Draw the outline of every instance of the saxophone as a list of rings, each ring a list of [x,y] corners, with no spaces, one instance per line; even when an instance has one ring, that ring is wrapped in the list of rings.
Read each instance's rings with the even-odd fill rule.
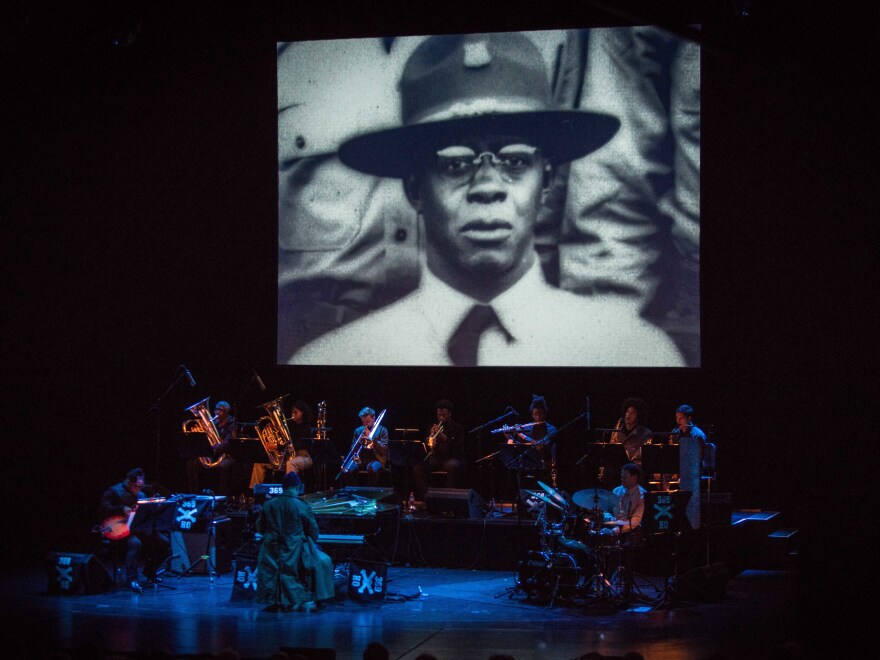
[[[271,464],[273,469],[282,469],[286,459],[286,451],[291,445],[291,438],[289,429],[283,412],[282,401],[287,395],[286,395],[260,405],[269,413],[257,421],[256,431]]]
[[[206,398],[187,408],[186,411],[190,412],[197,418],[193,420],[187,420],[183,425],[183,431],[188,433],[193,432],[204,432],[206,435],[212,448],[216,448],[222,445],[222,440],[211,415],[209,403],[209,397]],[[225,453],[217,457],[212,459],[208,457],[199,457],[199,460],[205,468],[214,468],[220,465],[227,457]]]
[[[326,417],[326,401],[321,401],[318,405],[318,415],[316,421],[316,431],[313,440],[318,441],[327,440]]]

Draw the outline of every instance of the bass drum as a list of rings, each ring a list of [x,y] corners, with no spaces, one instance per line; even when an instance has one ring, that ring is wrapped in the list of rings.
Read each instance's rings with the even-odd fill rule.
[[[531,551],[519,563],[517,586],[530,600],[547,601],[552,597],[559,598],[571,598],[576,595],[581,587],[584,577],[583,573],[574,557],[565,553],[551,553]]]

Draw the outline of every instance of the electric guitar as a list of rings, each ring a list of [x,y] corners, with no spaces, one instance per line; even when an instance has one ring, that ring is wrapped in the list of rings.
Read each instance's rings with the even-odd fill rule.
[[[137,509],[138,504],[150,502],[163,502],[165,498],[138,500],[130,513],[126,515],[115,515],[107,517],[100,525],[100,531],[104,538],[113,541],[117,541],[127,538],[131,532],[130,527]]]

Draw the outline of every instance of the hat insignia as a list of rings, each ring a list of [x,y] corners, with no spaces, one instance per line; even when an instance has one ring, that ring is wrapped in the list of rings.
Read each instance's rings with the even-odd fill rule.
[[[492,57],[485,40],[466,42],[464,45],[464,66],[467,68],[480,68],[486,66],[491,63]]]

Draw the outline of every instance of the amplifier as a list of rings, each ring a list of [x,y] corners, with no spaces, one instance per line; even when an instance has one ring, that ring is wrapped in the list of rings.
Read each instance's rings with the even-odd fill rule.
[[[230,518],[224,517],[214,519],[212,527],[203,532],[193,532],[183,533],[176,531],[170,532],[171,550],[170,571],[181,572],[189,571],[193,574],[207,575],[212,571],[218,574],[225,573],[231,570],[233,557],[237,540]]]

